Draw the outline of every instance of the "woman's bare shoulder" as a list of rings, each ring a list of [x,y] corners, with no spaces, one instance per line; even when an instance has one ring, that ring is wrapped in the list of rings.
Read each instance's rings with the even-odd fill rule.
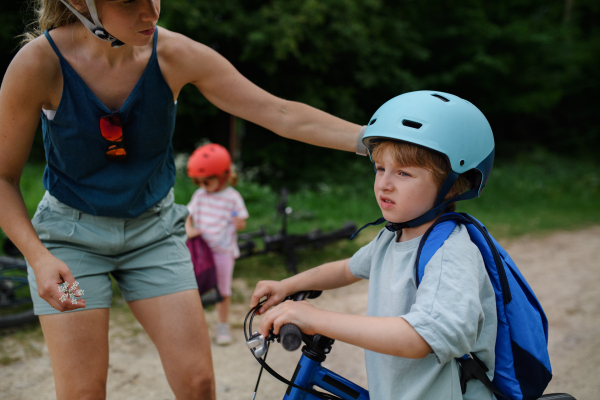
[[[211,48],[184,35],[168,30],[164,28],[160,28],[157,51],[161,62],[161,68],[163,65],[170,70],[176,70],[179,75],[188,78],[188,83],[198,79],[202,75],[204,71],[208,72],[213,65],[221,63],[224,59],[221,55]]]
[[[34,87],[36,91],[29,91],[30,96],[40,96],[42,102],[48,100],[42,98],[49,93],[48,89],[52,89],[56,83],[61,81],[62,77],[59,58],[53,50],[46,37],[42,35],[23,46],[17,53],[11,62],[7,70],[5,79],[9,79],[21,86],[23,90],[29,90]]]

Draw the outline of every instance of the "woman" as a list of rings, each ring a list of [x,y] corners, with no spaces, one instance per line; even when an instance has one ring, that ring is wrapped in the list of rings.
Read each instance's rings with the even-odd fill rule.
[[[0,226],[27,258],[35,310],[40,320],[49,351],[58,399],[105,399],[108,362],[108,321],[111,293],[108,272],[116,279],[132,311],[157,346],[169,383],[177,399],[215,399],[215,392],[208,332],[185,244],[184,222],[188,211],[173,203],[172,187],[175,172],[171,142],[178,94],[188,82],[196,86],[208,100],[224,111],[254,122],[282,136],[321,146],[354,151],[360,127],[299,103],[284,101],[265,92],[240,75],[231,64],[213,50],[182,35],[157,27],[161,0],[38,0],[40,32],[17,53],[6,73],[0,93]],[[32,143],[41,113],[48,166],[44,174],[45,196],[31,222],[18,186]],[[61,300],[60,283],[72,284],[77,281],[86,294],[76,302]]]

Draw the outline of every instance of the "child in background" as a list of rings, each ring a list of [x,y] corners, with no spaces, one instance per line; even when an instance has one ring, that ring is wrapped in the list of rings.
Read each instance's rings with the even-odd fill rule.
[[[389,221],[372,242],[362,248],[350,259],[331,262],[281,281],[263,281],[258,283],[251,299],[251,307],[255,307],[263,296],[269,297],[258,312],[264,315],[259,332],[266,336],[272,328],[277,335],[283,324],[294,323],[306,334],[319,334],[364,348],[370,398],[379,400],[406,399],[414,400],[463,399],[492,400],[495,396],[479,380],[470,380],[463,398],[459,381],[459,367],[455,359],[469,353],[476,355],[489,369],[487,374],[490,381],[494,375],[497,323],[495,295],[479,249],[471,240],[466,227],[459,224],[427,264],[426,272],[417,290],[415,278],[415,260],[421,237],[441,214],[454,210],[456,201],[479,196],[488,179],[494,156],[494,141],[491,129],[484,115],[472,104],[456,96],[438,92],[420,91],[401,95],[384,104],[371,119],[363,139],[375,167],[374,192],[383,217],[373,224]],[[325,290],[349,285],[363,279],[369,279],[367,316],[350,315],[321,310],[304,301],[279,303],[288,295],[305,290]]]
[[[228,321],[228,317],[231,297],[231,284],[235,259],[239,257],[239,249],[237,243],[237,231],[245,230],[246,220],[249,216],[242,197],[233,187],[237,182],[237,177],[231,168],[231,158],[228,152],[224,147],[217,144],[207,144],[196,149],[189,159],[187,169],[188,175],[199,188],[193,195],[187,207],[190,213],[186,222],[186,230],[189,240],[200,234],[212,250],[217,274],[217,285],[223,300],[217,304],[218,322],[216,326],[215,340],[218,345],[226,345],[232,342]]]

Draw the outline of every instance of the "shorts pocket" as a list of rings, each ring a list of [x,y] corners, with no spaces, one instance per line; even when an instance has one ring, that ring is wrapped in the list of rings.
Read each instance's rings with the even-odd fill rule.
[[[36,223],[37,223],[44,219],[44,214],[49,207],[49,201],[44,196],[40,202],[37,207],[36,211],[31,221],[35,229]]]
[[[39,237],[42,242],[70,242],[75,229],[75,223],[72,217],[67,217],[61,214],[53,212],[51,207],[48,204],[37,210],[32,221],[33,226]]]
[[[185,223],[187,218],[189,214],[187,207],[179,204],[174,203],[163,210],[160,215],[160,222],[167,235],[186,235],[185,227]]]

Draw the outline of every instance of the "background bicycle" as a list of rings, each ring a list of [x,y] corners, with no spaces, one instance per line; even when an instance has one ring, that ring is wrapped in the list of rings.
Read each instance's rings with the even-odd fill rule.
[[[280,200],[276,207],[276,216],[281,219],[281,227],[277,233],[270,235],[266,232],[264,226],[257,231],[238,234],[238,243],[240,250],[240,259],[256,255],[270,253],[279,253],[285,255],[287,272],[297,273],[298,256],[294,250],[310,248],[318,249],[328,244],[339,240],[348,239],[356,230],[356,223],[349,221],[344,223],[342,227],[335,230],[324,232],[319,229],[315,229],[305,234],[288,234],[288,216],[293,213],[293,209],[287,205],[289,192],[286,188],[282,188]],[[257,239],[261,239],[262,245],[257,243]]]
[[[20,253],[8,239],[5,239],[2,245],[3,252],[7,256],[0,256],[0,328],[4,328],[26,324],[37,320],[37,316],[33,315],[33,306],[30,295],[26,266],[24,259],[20,257]]]

